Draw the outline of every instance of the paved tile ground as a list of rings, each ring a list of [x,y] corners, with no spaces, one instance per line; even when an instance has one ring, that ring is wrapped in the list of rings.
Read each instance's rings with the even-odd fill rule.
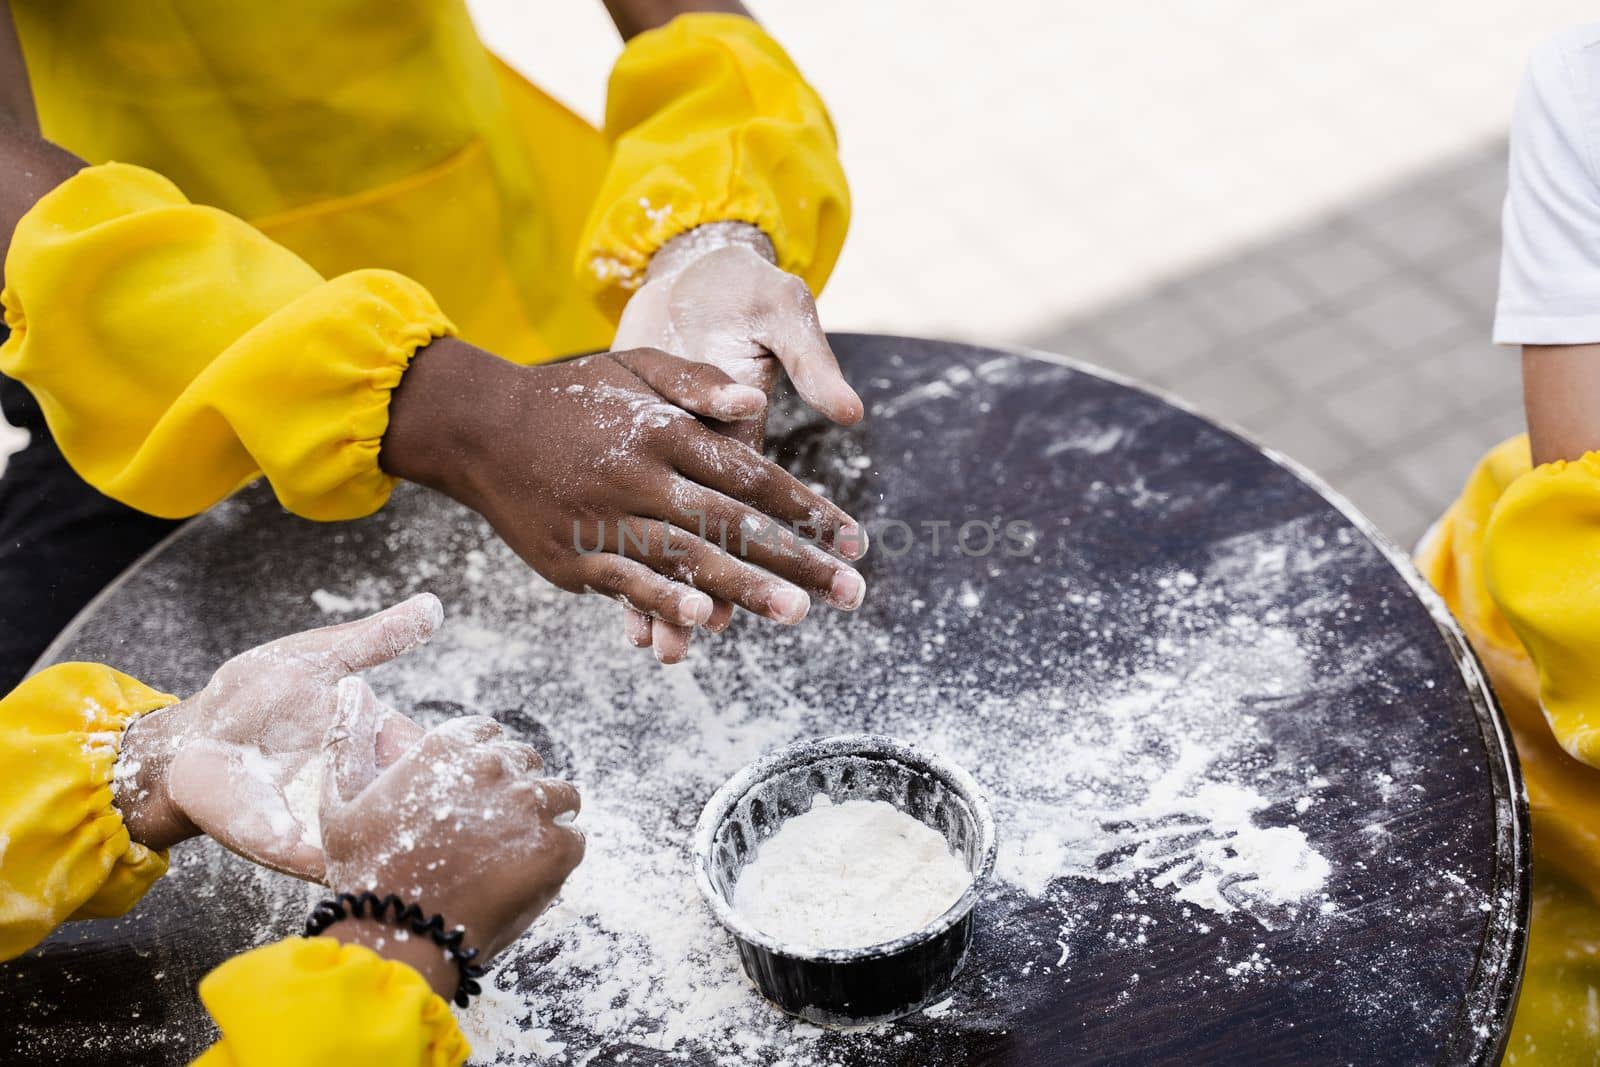
[[[1020,339],[1028,344],[1089,360],[1171,391],[1318,471],[1372,517],[1397,542],[1409,547],[1452,497],[1473,462],[1487,447],[1522,428],[1517,354],[1488,343],[1498,256],[1498,210],[1504,182],[1504,143],[1497,140],[1370,198],[1354,202],[1313,222]],[[10,428],[0,421],[0,465]]]
[[[1037,333],[1028,343],[1089,360],[1169,390],[1316,470],[1363,509],[1396,541],[1409,547],[1449,501],[1482,451],[1522,427],[1517,352],[1489,344],[1498,259],[1499,208],[1504,186],[1505,145],[1499,140],[1300,227]]]

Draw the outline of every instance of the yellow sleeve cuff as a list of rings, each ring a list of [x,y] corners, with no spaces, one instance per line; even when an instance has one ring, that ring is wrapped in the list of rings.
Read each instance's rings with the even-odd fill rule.
[[[836,135],[824,105],[781,48],[751,19],[732,15],[690,14],[632,39],[615,66],[610,82],[605,126],[613,147],[611,163],[579,244],[577,270],[607,312],[618,315],[630,292],[638,287],[651,257],[667,240],[702,223],[739,220],[759,226],[773,242],[782,268],[800,276],[819,293],[842,247],[849,220],[849,191],[838,157]]]
[[[471,1052],[448,1007],[416,971],[360,946],[344,945],[330,938],[290,938],[242,954],[220,965],[200,982],[199,995],[221,1030],[221,1040],[200,1062],[251,1067],[317,1067],[334,1064],[382,1064],[386,1067],[458,1067]]]
[[[1514,481],[1504,492],[1489,519],[1484,542],[1484,573],[1489,591],[1538,669],[1540,705],[1561,748],[1582,762],[1600,768],[1600,453],[1590,453],[1575,461],[1550,463],[1536,468]]]
[[[0,350],[0,370],[26,384],[37,397],[54,436],[74,470],[102,492],[148,513],[169,517],[194,515],[264,473],[284,506],[305,517],[324,520],[360,517],[382,506],[394,484],[376,464],[390,397],[415,349],[454,330],[424,287],[394,272],[365,269],[325,281],[309,265],[241,220],[216,209],[191,204],[171,182],[143,168],[112,163],[87,168],[42,198],[18,225],[5,265],[4,313],[13,333]]]
[[[0,781],[6,782],[6,803],[0,810],[0,960],[26,952],[67,918],[109,917],[127,912],[167,867],[166,856],[132,842],[112,799],[113,770],[124,729],[138,716],[176,701],[100,664],[71,663],[54,666],[28,679],[0,701]]]

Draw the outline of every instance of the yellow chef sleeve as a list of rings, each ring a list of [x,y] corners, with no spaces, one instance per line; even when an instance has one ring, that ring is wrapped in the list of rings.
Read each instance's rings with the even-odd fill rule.
[[[1575,655],[1574,626],[1584,583],[1563,596],[1557,576],[1587,569],[1600,576],[1600,553],[1582,561],[1588,476],[1556,466],[1533,469],[1526,435],[1502,443],[1481,461],[1418,555],[1418,565],[1449,605],[1487,669],[1515,742],[1532,814],[1533,897],[1526,969],[1504,1063],[1591,1063],[1594,1043],[1586,1025],[1600,963],[1600,772],[1562,747],[1573,737],[1543,707],[1551,696],[1564,691],[1562,722],[1585,718],[1573,698],[1585,688],[1600,694],[1600,657]],[[1560,677],[1545,681],[1558,661]],[[1540,552],[1560,554],[1540,560]]]
[[[1600,640],[1588,665],[1569,660],[1560,667],[1542,657],[1549,646],[1548,636],[1570,626],[1572,608],[1559,594],[1553,597],[1548,583],[1555,570],[1570,567],[1572,559],[1546,570],[1529,554],[1541,551],[1540,522],[1527,523],[1527,493],[1548,481],[1551,467],[1532,471],[1528,440],[1524,434],[1498,445],[1475,467],[1462,493],[1418,552],[1418,566],[1450,607],[1486,668],[1513,735],[1532,812],[1537,879],[1558,873],[1600,896],[1600,770],[1575,757],[1565,746],[1570,735],[1546,710],[1551,693],[1543,678],[1554,669],[1563,672],[1555,691],[1600,687]],[[1571,721],[1574,709],[1568,701],[1562,719]],[[1600,576],[1600,557],[1589,566]],[[1592,704],[1591,716],[1600,717],[1600,705]],[[1532,582],[1518,571],[1532,571]]]
[[[0,880],[0,960],[13,958],[34,946],[64,919],[114,917],[130,909],[167,867],[166,857],[133,842],[112,800],[112,775],[124,728],[138,716],[175,700],[107,667],[85,663],[58,664],[26,680],[0,702]]]
[[[201,1067],[339,1067],[359,1065],[457,1067],[471,1052],[447,1005],[415,970],[364,948],[323,937],[288,939],[241,954],[217,967],[200,982],[199,993],[223,1036],[195,1063]]]
[[[1540,703],[1555,739],[1568,754],[1591,767],[1600,767],[1600,453],[1590,453],[1573,462],[1560,461],[1538,466],[1509,485],[1492,511],[1485,534],[1484,571],[1488,589],[1538,669]]]
[[[579,244],[577,270],[607,312],[617,315],[657,249],[673,236],[702,223],[737,220],[757,224],[773,242],[782,268],[800,276],[819,292],[839,255],[849,220],[849,192],[838,157],[835,132],[824,105],[781,48],[751,19],[732,15],[688,14],[632,39],[615,65],[610,80],[604,132],[613,147],[610,164]]]
[[[153,515],[176,518],[197,513],[264,472],[284,506],[308,519],[329,520],[359,517],[382,507],[394,483],[377,465],[390,396],[415,350],[453,329],[424,287],[394,272],[361,269],[326,281],[303,261],[233,215],[189,202],[172,182],[144,168],[111,163],[86,168],[42,198],[18,223],[5,264],[4,315],[13,333],[0,350],[0,371],[25,383],[38,399],[56,441],[75,470],[105,494]]]

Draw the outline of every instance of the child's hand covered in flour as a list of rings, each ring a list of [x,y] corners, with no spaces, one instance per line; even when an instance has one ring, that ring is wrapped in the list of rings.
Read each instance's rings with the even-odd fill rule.
[[[295,813],[291,785],[319,760],[324,736],[334,718],[337,684],[346,676],[387,662],[426,642],[443,619],[443,607],[433,594],[422,594],[361,620],[300,633],[254,648],[224,663],[200,693],[135,721],[124,736],[115,785],[116,802],[134,840],[158,849],[203,832],[255,863],[311,880],[323,880],[324,854]],[[421,728],[396,712],[381,713],[379,759],[389,763],[421,735]]]
[[[803,280],[778,268],[772,243],[758,227],[742,222],[717,222],[696,227],[670,240],[652,257],[644,285],[632,296],[623,313],[614,345],[618,349],[649,347],[720,368],[735,381],[770,394],[785,371],[801,397],[815,410],[842,425],[853,425],[863,417],[863,403],[844,378],[820,324],[813,296]],[[667,662],[682,658],[692,629],[673,620],[650,616],[629,608],[625,620],[628,636],[638,645],[652,645]],[[752,417],[715,424],[722,432],[760,451],[765,441],[765,411]],[[721,620],[732,610],[719,600],[716,613]]]
[[[329,888],[341,892],[395,894],[466,929],[463,945],[478,948],[481,963],[515,940],[551,902],[584,854],[584,837],[569,824],[581,806],[578,792],[570,783],[542,776],[543,760],[531,746],[510,739],[493,719],[475,716],[457,717],[427,732],[390,765],[384,767],[383,708],[365,682],[352,676],[339,683],[337,716],[324,741],[321,820]],[[454,975],[430,944],[398,946],[395,928],[337,923],[329,934],[361,942],[418,967],[441,992],[454,987]]]
[[[699,226],[670,240],[653,256],[643,283],[625,307],[614,343],[616,350],[648,347],[719,367],[737,382],[770,392],[785,371],[799,394],[814,410],[843,425],[853,425],[863,417],[863,404],[843,376],[820,323],[813,297],[803,280],[776,267],[773,246],[760,229],[747,223],[723,222]],[[726,428],[732,436],[760,448],[765,413]]]
[[[713,367],[648,349],[608,353],[542,366],[520,367],[449,337],[418,354],[395,395],[381,461],[390,473],[437,488],[478,511],[517,554],[559,588],[614,597],[644,617],[686,627],[725,627],[731,608],[715,612],[713,598],[788,625],[805,617],[813,595],[844,609],[859,604],[865,583],[853,568],[795,533],[796,526],[855,558],[865,549],[858,527],[845,513],[753,449],[713,430],[695,416],[720,422],[752,418],[764,410],[765,395]],[[682,657],[682,650],[656,648],[664,662]]]

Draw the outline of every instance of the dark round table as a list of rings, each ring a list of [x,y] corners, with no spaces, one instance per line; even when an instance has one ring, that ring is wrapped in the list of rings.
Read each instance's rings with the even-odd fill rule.
[[[615,604],[556,593],[512,557],[475,515],[425,490],[404,489],[375,517],[326,526],[289,517],[257,486],[183,527],[86,610],[46,658],[104,660],[179,695],[196,689],[223,659],[283,633],[342,620],[424,588],[444,598],[448,623],[431,645],[370,675],[382,697],[429,723],[465,710],[496,715],[583,787],[590,854],[555,908],[511,951],[465,1024],[479,1063],[888,1065],[1117,1063],[1400,1064],[1498,1062],[1519,980],[1528,909],[1527,809],[1513,754],[1482,673],[1447,614],[1402,556],[1355,512],[1300,469],[1173,403],[1083,364],[1045,354],[878,336],[839,335],[836,348],[870,415],[849,431],[822,423],[785,397],[772,419],[774,454],[870,525],[867,602],[853,615],[820,608],[794,629],[742,617],[728,633],[699,641],[688,664],[666,670],[624,644]],[[995,803],[1002,852],[969,962],[946,998],[910,1019],[864,1031],[828,1032],[788,1020],[762,1003],[740,975],[733,946],[695,898],[686,844],[702,804],[725,777],[767,749],[801,736],[880,731],[944,752],[972,771]],[[70,925],[0,973],[0,1061],[63,1064],[184,1063],[215,1036],[194,986],[220,960],[298,928],[315,891],[193,842],[174,851],[173,870],[127,918]]]

